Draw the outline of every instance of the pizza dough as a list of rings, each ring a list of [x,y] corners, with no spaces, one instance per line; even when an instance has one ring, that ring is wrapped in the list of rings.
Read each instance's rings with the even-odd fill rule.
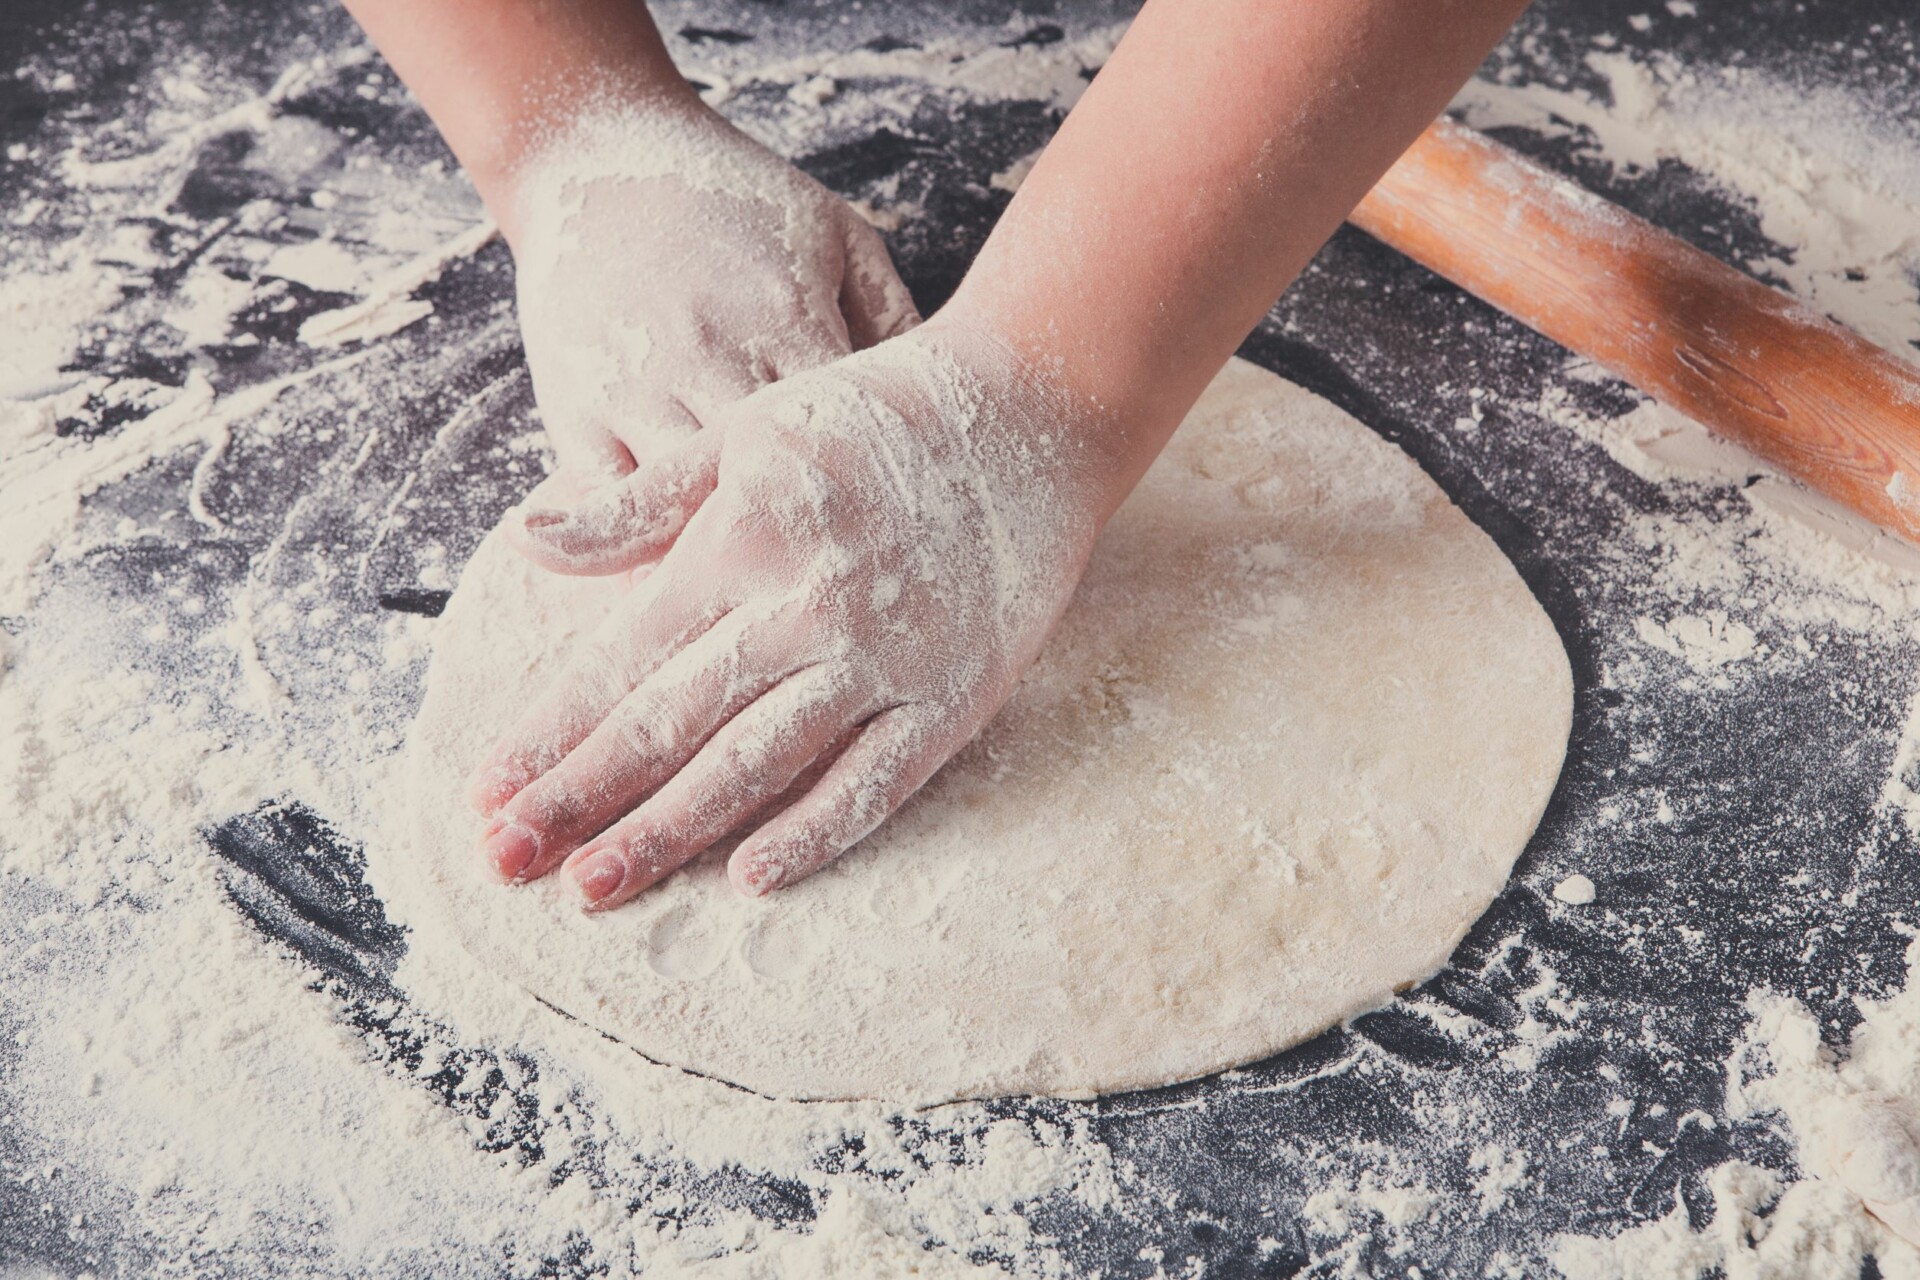
[[[463,946],[476,970],[509,981],[652,1058],[784,1099],[879,1098],[910,1105],[1001,1094],[1085,1094],[1169,1083],[1273,1054],[1435,972],[1504,883],[1554,787],[1570,727],[1571,673],[1554,629],[1505,558],[1405,455],[1329,404],[1237,359],[1219,375],[1159,462],[1108,528],[1057,635],[1003,713],[890,822],[824,873],[758,901],[731,892],[718,851],[620,910],[587,917],[558,877],[512,889],[485,879],[474,848],[482,823],[462,801],[462,779],[611,600],[607,582],[550,576],[524,561],[496,530],[479,548],[444,614],[409,758],[414,848],[389,866],[379,886],[423,946]]]

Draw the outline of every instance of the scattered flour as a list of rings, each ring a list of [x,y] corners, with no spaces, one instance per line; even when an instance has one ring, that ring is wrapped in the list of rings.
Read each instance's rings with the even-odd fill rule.
[[[471,229],[370,280],[359,263],[342,291],[362,292],[362,300],[347,307],[314,315],[301,324],[298,339],[309,346],[329,348],[371,341],[393,334],[432,314],[433,304],[410,296],[420,287],[438,279],[448,263],[475,254],[495,237],[498,228],[486,218]]]
[[[1644,62],[1622,52],[1595,51],[1586,62],[1609,85],[1610,105],[1576,91],[1475,79],[1454,104],[1476,128],[1519,126],[1554,135],[1574,135],[1601,157],[1628,171],[1650,169],[1667,160],[1678,160],[1753,202],[1762,233],[1784,250],[1744,264],[1751,270],[1778,277],[1805,301],[1907,359],[1919,358],[1909,343],[1920,330],[1920,296],[1911,274],[1920,258],[1920,174],[1907,159],[1920,144],[1909,121],[1829,86],[1785,82],[1751,66],[1691,67],[1663,54]]]
[[[1483,1217],[1490,1217],[1506,1206],[1513,1194],[1528,1183],[1528,1159],[1524,1151],[1503,1148],[1496,1144],[1483,1144],[1472,1152],[1467,1167],[1479,1174],[1473,1187]]]
[[[413,291],[488,233],[458,178],[363,163],[324,128],[279,106],[365,75],[370,55],[360,47],[294,64],[265,93],[184,61],[139,88],[146,113],[125,131],[46,132],[8,150],[9,164],[49,157],[60,182],[6,211],[0,305],[0,781],[11,815],[0,835],[0,926],[17,962],[0,1002],[2,1176],[46,1204],[48,1239],[147,1250],[102,1262],[134,1274],[190,1274],[201,1258],[243,1274],[285,1269],[290,1256],[331,1274],[536,1275],[556,1256],[590,1259],[616,1275],[976,1275],[980,1258],[1038,1277],[1067,1272],[1041,1210],[1063,1204],[1095,1223],[1121,1213],[1139,1174],[1086,1121],[962,1106],[910,1117],[864,1106],[785,1107],[643,1063],[582,1032],[538,1057],[477,1050],[409,1011],[352,1001],[306,960],[268,944],[236,912],[247,874],[210,852],[202,830],[290,792],[314,799],[348,837],[368,834],[395,748],[395,712],[376,691],[419,670],[432,622],[393,614],[366,628],[322,611],[327,557],[283,538],[255,557],[246,616],[195,566],[216,544],[162,562],[166,607],[77,605],[68,587],[98,550],[186,548],[184,528],[105,501],[178,461],[207,464],[264,440],[362,352],[237,386],[206,364],[252,308],[272,312],[319,288],[357,299],[304,321],[303,342],[368,347],[427,315]],[[1920,184],[1900,122],[1855,100],[1738,69],[1694,68],[1596,53],[1612,103],[1544,85],[1477,82],[1460,99],[1471,122],[1557,132],[1628,169],[1676,159],[1744,194],[1781,251],[1749,264],[1899,352],[1920,334],[1913,270]],[[1920,1274],[1912,1249],[1892,1238],[1908,1203],[1920,1022],[1920,982],[1868,1005],[1843,1056],[1793,1001],[1756,993],[1749,1041],[1729,1066],[1729,1111],[1798,1137],[1800,1181],[1732,1160],[1710,1175],[1711,1214],[1696,1228],[1685,1207],[1612,1239],[1564,1236],[1553,1258],[1569,1277],[1854,1276],[1870,1254],[1890,1280]],[[1601,686],[1635,692],[1727,679],[1840,633],[1910,628],[1919,612],[1907,550],[1859,530],[1661,409],[1597,416],[1567,400],[1520,408],[1605,446],[1634,476],[1677,493],[1743,487],[1733,532],[1690,511],[1635,516],[1620,541],[1659,587],[1600,670]],[[1034,47],[960,42],[763,58],[752,47],[701,46],[710,101],[781,104],[755,126],[792,144],[859,110],[903,120],[933,92],[1070,106],[1118,32]],[[1299,1223],[1317,1274],[1378,1274],[1425,1230],[1457,1230],[1442,1193],[1364,1145],[1303,1156],[1310,1181]],[[1550,967],[1520,962],[1515,937],[1486,966],[1527,974],[1515,1026],[1482,1033],[1429,1001],[1406,1004],[1443,1035],[1486,1035],[1519,1090],[1584,1012]],[[176,232],[210,238],[191,258],[156,239],[202,147],[237,130],[254,141],[242,164],[286,193]],[[1496,1215],[1536,1185],[1527,1152],[1469,1138],[1460,1175],[1482,1214]],[[334,656],[337,717],[317,726],[274,655],[289,636]],[[1909,833],[1920,832],[1920,724],[1899,740],[1882,799]],[[140,374],[72,373],[77,352],[129,355],[135,333],[152,353],[189,362],[176,386]],[[736,1166],[784,1178],[801,1205],[778,1223],[713,1181]],[[426,518],[410,472],[364,514],[385,536]],[[1364,1045],[1300,1080],[1364,1080],[1381,1058]],[[133,294],[149,297],[156,325],[104,319]],[[364,435],[363,465],[393,425],[352,421],[325,426]],[[249,678],[243,648],[276,688],[226,706]],[[73,73],[21,68],[45,92],[72,92]],[[203,502],[181,518],[213,540],[222,516]],[[500,1006],[497,1043],[538,1043]],[[1473,1115],[1436,1108],[1435,1132],[1470,1131]],[[156,289],[157,264],[187,261],[177,289]],[[1017,188],[1025,161],[983,182]],[[1540,1274],[1530,1258],[1488,1274]]]
[[[1611,87],[1611,105],[1570,90],[1475,81],[1455,103],[1480,127],[1516,125],[1575,140],[1627,172],[1678,159],[1751,201],[1763,230],[1784,252],[1746,263],[1909,360],[1920,335],[1920,171],[1901,161],[1915,146],[1901,124],[1827,90],[1778,82],[1748,68],[1701,69],[1598,51],[1587,62]],[[1754,992],[1750,1044],[1728,1065],[1730,1116],[1776,1116],[1790,1126],[1808,1180],[1796,1182],[1736,1160],[1712,1172],[1712,1218],[1697,1229],[1680,1203],[1665,1218],[1609,1240],[1564,1236],[1553,1261],[1572,1280],[1624,1277],[1854,1277],[1870,1256],[1888,1278],[1920,1275],[1920,1122],[1920,1076],[1920,981],[1906,993],[1869,1005],[1844,1057],[1821,1045],[1821,1026],[1791,999]],[[1631,473],[1659,485],[1734,487],[1751,510],[1746,549],[1701,536],[1686,515],[1639,516],[1640,540],[1667,561],[1664,576],[1677,596],[1767,597],[1767,609],[1743,619],[1719,608],[1636,617],[1632,631],[1643,645],[1685,665],[1691,680],[1720,691],[1742,664],[1770,661],[1773,639],[1757,628],[1762,616],[1806,651],[1801,629],[1874,626],[1878,620],[1920,634],[1920,551],[1800,488],[1678,414],[1650,402],[1610,419],[1580,410],[1569,386],[1552,388],[1534,411],[1594,442]],[[1896,746],[1881,805],[1911,833],[1920,830],[1920,725],[1911,717]],[[1595,375],[1577,360],[1567,370],[1576,384]]]
[[[1712,610],[1703,615],[1685,614],[1674,617],[1663,624],[1645,616],[1635,620],[1635,632],[1643,642],[1684,662],[1697,673],[1705,674],[1754,656],[1760,647],[1755,633],[1747,625],[1728,617],[1724,611]]]
[[[976,100],[1040,100],[1065,108],[1077,101],[1093,72],[1105,62],[1125,30],[1121,23],[1074,38],[1048,44],[1012,43],[982,46],[971,39],[943,38],[891,49],[826,50],[759,61],[751,48],[729,54],[724,46],[701,46],[686,74],[709,87],[703,95],[711,105],[725,104],[752,85],[789,85],[788,101],[819,107],[834,95],[816,95],[821,80],[837,86],[850,81],[894,83],[917,97],[931,91],[955,92]]]
[[[1336,1251],[1322,1259],[1323,1274],[1363,1280],[1372,1274],[1368,1263],[1377,1252],[1397,1261],[1409,1253],[1408,1230],[1427,1220],[1439,1201],[1432,1189],[1418,1181],[1387,1173],[1368,1172],[1352,1179],[1337,1179],[1307,1198],[1302,1211],[1306,1231],[1339,1243]]]
[[[1916,690],[1907,712],[1880,799],[1883,808],[1898,815],[1909,835],[1920,835],[1920,690]]]
[[[1859,1200],[1836,1184],[1812,1179],[1783,1187],[1778,1174],[1734,1160],[1715,1169],[1708,1178],[1713,1213],[1707,1224],[1696,1231],[1690,1224],[1686,1207],[1678,1203],[1666,1217],[1608,1240],[1564,1237],[1552,1260],[1566,1280],[1695,1280],[1714,1273],[1732,1280],[1846,1280],[1859,1275],[1866,1259],[1874,1256],[1887,1280],[1908,1280],[1919,1272],[1909,1260],[1913,1253],[1860,1211]]]

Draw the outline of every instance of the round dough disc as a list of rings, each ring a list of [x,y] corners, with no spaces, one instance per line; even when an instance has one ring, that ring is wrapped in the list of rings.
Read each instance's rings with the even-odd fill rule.
[[[482,824],[462,800],[462,779],[616,597],[607,582],[550,576],[526,563],[496,530],[479,548],[445,612],[410,753],[414,848],[381,887],[424,945],[455,937],[481,967],[655,1059],[785,1099],[879,1098],[911,1105],[1002,1094],[1087,1094],[1175,1082],[1274,1054],[1434,973],[1503,885],[1552,792],[1569,735],[1572,680],[1557,634],[1507,560],[1410,459],[1335,407],[1238,359],[1225,368],[1105,533],[1060,629],[1002,714],[891,821],[820,875],[753,902],[729,890],[719,850],[620,910],[588,917],[559,877],[513,889],[486,880],[474,849]]]

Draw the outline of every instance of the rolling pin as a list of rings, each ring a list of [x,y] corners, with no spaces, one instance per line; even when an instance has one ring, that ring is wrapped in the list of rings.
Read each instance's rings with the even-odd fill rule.
[[[1443,118],[1428,128],[1349,217],[1356,226],[1533,328],[1877,524],[1920,543],[1920,370],[1802,304],[1464,126]]]

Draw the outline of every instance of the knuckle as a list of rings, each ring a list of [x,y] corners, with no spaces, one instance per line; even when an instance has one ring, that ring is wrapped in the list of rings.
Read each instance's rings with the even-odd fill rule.
[[[611,731],[617,743],[636,759],[647,760],[655,758],[670,744],[662,732],[660,710],[653,698],[636,697],[627,699],[611,719]]]
[[[504,815],[534,831],[538,835],[547,833],[562,823],[566,815],[563,806],[556,802],[555,788],[542,778],[523,789],[506,808]]]
[[[568,683],[571,703],[582,706],[598,702],[603,704],[607,697],[623,694],[632,687],[628,675],[633,661],[631,641],[623,630],[617,634],[602,632],[590,636],[583,642],[572,666]]]
[[[667,746],[674,747],[689,743],[701,735],[704,721],[700,708],[692,696],[683,696],[666,700],[657,712],[656,722]]]
[[[612,853],[622,861],[630,873],[641,868],[645,862],[644,854],[648,837],[647,828],[630,819],[602,835],[596,843],[600,850]]]
[[[571,681],[563,702],[567,718],[588,731],[604,716],[608,707],[616,703],[632,688],[620,670],[610,663],[598,662],[589,664]]]
[[[894,806],[892,780],[887,772],[877,769],[862,774],[848,782],[840,798],[840,803],[833,807],[840,820],[835,822],[831,814],[823,825],[825,831],[841,834],[847,839],[855,838],[885,818]]]
[[[664,757],[683,747],[698,733],[702,721],[696,684],[689,682],[629,695],[613,717],[622,742],[637,756],[650,760]]]
[[[806,725],[794,720],[782,720],[755,731],[740,734],[727,743],[716,764],[714,781],[730,791],[764,780],[764,776],[806,731]]]
[[[643,820],[637,818],[626,823],[618,834],[618,849],[631,877],[638,877],[649,883],[676,865],[677,842],[661,823],[651,818]]]
[[[566,754],[552,732],[543,729],[537,733],[532,733],[515,745],[501,767],[501,775],[521,790],[537,785],[541,778],[560,764]]]

